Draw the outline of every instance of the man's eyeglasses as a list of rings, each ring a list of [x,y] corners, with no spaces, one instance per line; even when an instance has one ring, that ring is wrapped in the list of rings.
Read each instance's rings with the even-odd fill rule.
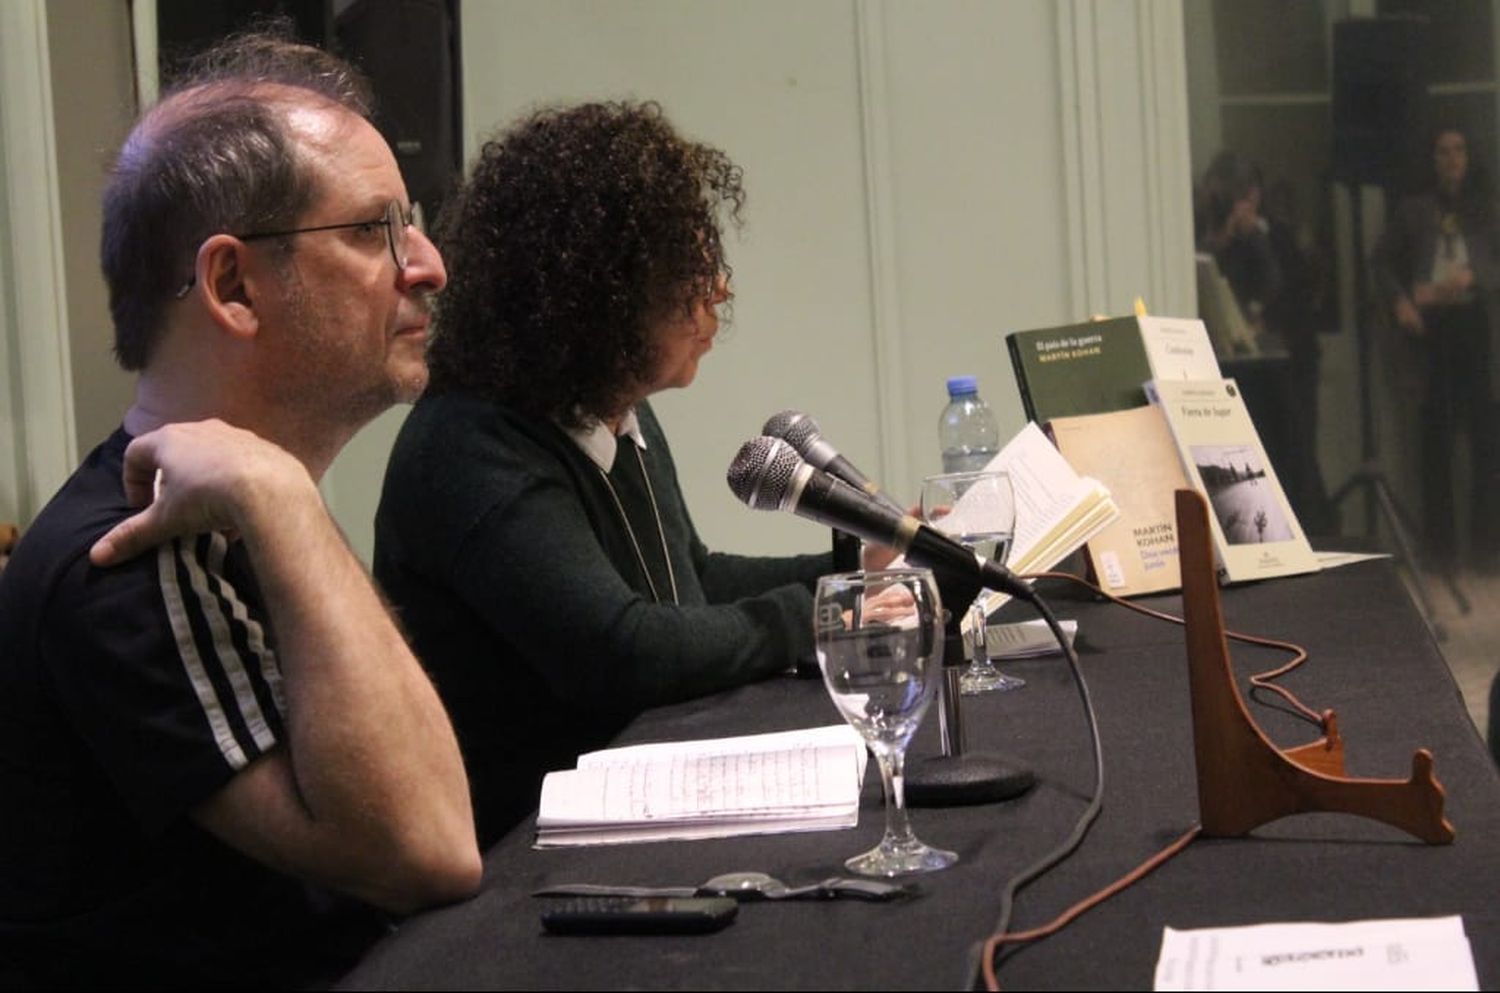
[[[419,204],[414,204],[410,212],[406,211],[398,200],[392,200],[387,206],[383,218],[362,221],[233,235],[244,242],[307,233],[337,230],[383,227],[391,256],[397,267],[398,272],[404,272],[408,259],[408,229],[413,226],[423,231],[422,215]],[[192,275],[175,294],[175,299],[182,299],[191,291],[196,281],[196,275]]]

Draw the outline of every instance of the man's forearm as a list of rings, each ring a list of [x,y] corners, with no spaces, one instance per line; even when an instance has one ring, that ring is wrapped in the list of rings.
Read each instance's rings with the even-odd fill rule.
[[[351,887],[389,907],[463,895],[477,884],[478,860],[467,781],[450,723],[428,679],[404,641],[359,562],[350,551],[313,489],[310,493],[270,493],[247,509],[242,529],[275,635],[286,695],[289,768],[313,838],[333,840],[334,850],[314,856],[331,858],[320,868],[355,881]],[[390,893],[365,893],[371,879]]]

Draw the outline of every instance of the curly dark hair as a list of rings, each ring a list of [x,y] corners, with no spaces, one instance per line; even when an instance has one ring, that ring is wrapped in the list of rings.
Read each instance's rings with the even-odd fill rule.
[[[679,137],[656,103],[608,102],[539,110],[485,142],[468,182],[448,204],[436,227],[450,282],[437,302],[436,330],[429,351],[430,389],[468,388],[525,414],[573,427],[621,413],[654,370],[658,353],[649,333],[658,321],[676,310],[687,313],[729,274],[721,243],[720,214],[739,226],[744,199],[741,170],[720,150]]]

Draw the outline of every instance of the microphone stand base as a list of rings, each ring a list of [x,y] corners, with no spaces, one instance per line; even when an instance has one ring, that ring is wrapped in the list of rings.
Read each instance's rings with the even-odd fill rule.
[[[905,767],[904,796],[909,806],[936,807],[974,805],[1008,800],[1026,793],[1037,782],[1034,770],[1015,759],[983,751],[951,756],[930,756],[908,760]]]

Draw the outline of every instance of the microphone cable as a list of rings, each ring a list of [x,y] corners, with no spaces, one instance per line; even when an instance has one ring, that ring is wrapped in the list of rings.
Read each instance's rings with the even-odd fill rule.
[[[1009,879],[1002,890],[1000,915],[992,935],[971,958],[966,989],[974,988],[974,959],[978,957],[987,989],[999,990],[995,975],[997,954],[1001,944],[1021,940],[1016,936],[1007,934],[1017,894],[1026,886],[1071,855],[1083,841],[1102,810],[1105,776],[1097,718],[1076,652],[1065,635],[1053,612],[1042,597],[1033,591],[1028,601],[1042,618],[1062,649],[1069,666],[1087,722],[1094,769],[1094,782],[1091,796],[1069,835],[1056,847]]]
[[[1225,628],[1224,633],[1227,639],[1241,643],[1287,652],[1293,657],[1281,666],[1248,677],[1253,690],[1263,690],[1281,697],[1291,709],[1294,715],[1316,726],[1325,734],[1329,733],[1330,710],[1319,712],[1306,705],[1291,691],[1273,682],[1298,668],[1309,659],[1306,647],[1287,641],[1233,631]],[[1181,626],[1186,626],[1183,618],[1130,601],[1115,595],[1077,575],[1065,572],[1042,572],[1022,577],[1029,580],[1046,579],[1065,581],[1081,587],[1117,605],[1148,617]]]
[[[1035,593],[1029,601],[1037,610],[1062,649],[1072,673],[1088,723],[1095,776],[1093,795],[1063,842],[1006,881],[1001,893],[1000,913],[992,934],[972,952],[963,989],[975,989],[976,979],[982,978],[986,990],[999,991],[997,970],[1009,956],[1004,953],[1007,946],[1023,946],[1056,933],[1084,913],[1137,882],[1186,848],[1201,832],[1201,824],[1193,824],[1177,839],[1107,886],[1073,904],[1046,924],[1020,932],[1009,931],[1016,897],[1022,889],[1070,856],[1082,843],[1102,809],[1104,770],[1096,716],[1077,655],[1045,601]],[[1294,643],[1225,630],[1226,637],[1234,641],[1291,652],[1293,659],[1278,668],[1251,676],[1252,687],[1278,693],[1293,709],[1294,715],[1319,727],[1326,736],[1332,727],[1332,711],[1318,714],[1283,687],[1271,682],[1301,666],[1309,657],[1305,648]],[[1064,572],[1043,572],[1020,577],[1027,580],[1052,579],[1077,584],[1112,602],[1152,618],[1185,626],[1182,618],[1122,599],[1078,576]]]

